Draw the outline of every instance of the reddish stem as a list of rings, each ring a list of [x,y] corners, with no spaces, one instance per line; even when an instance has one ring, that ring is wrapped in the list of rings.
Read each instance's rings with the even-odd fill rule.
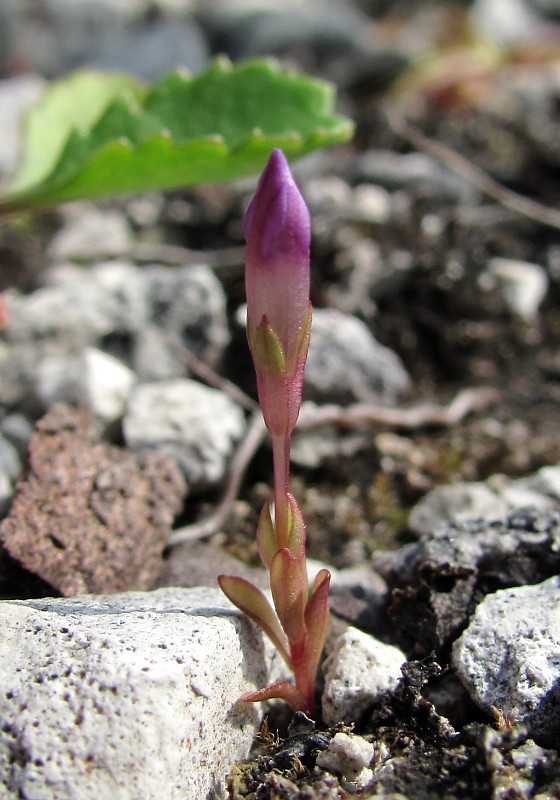
[[[274,479],[274,525],[278,550],[287,547],[289,534],[288,520],[289,514],[288,491],[290,445],[290,435],[272,437]]]

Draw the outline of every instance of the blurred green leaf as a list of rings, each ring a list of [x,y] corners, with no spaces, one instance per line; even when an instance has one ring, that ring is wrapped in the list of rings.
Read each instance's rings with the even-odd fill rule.
[[[73,200],[223,181],[260,171],[273,147],[281,147],[289,158],[300,156],[314,149],[350,139],[353,129],[351,121],[334,113],[334,90],[330,84],[285,70],[267,60],[251,60],[233,66],[221,58],[193,78],[177,70],[148,88],[130,76],[82,70],[52,85],[30,113],[25,132],[21,164],[5,197],[0,198],[0,214]]]

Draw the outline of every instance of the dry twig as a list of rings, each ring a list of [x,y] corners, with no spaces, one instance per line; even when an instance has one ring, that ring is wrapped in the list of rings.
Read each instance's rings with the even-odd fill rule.
[[[297,430],[309,430],[320,426],[331,425],[348,428],[360,427],[371,424],[382,424],[397,429],[413,429],[436,426],[449,427],[458,423],[468,414],[481,409],[496,401],[499,395],[496,390],[487,388],[461,390],[447,406],[441,406],[434,403],[422,403],[409,408],[390,408],[368,404],[357,404],[347,407],[332,405],[317,406],[303,403]]]
[[[266,429],[260,409],[252,414],[246,434],[232,460],[230,467],[228,480],[224,492],[212,514],[200,521],[176,530],[171,534],[168,544],[173,546],[205,537],[214,533],[222,526],[226,519],[231,505],[237,497],[242,480],[248,465],[265,438]]]
[[[469,414],[483,409],[499,400],[499,393],[492,388],[464,389],[445,407],[432,403],[423,403],[409,408],[397,409],[367,404],[357,404],[345,408],[333,405],[319,406],[304,403],[297,426],[298,431],[310,430],[324,425],[335,425],[347,428],[376,424],[388,425],[396,429],[414,430],[424,427],[439,426],[450,427],[458,423]],[[170,547],[212,535],[222,527],[237,496],[247,467],[265,438],[266,430],[260,410],[256,410],[251,417],[246,436],[242,441],[232,461],[225,489],[213,513],[204,519],[174,531],[168,541]]]
[[[181,340],[177,335],[168,335],[166,339],[168,343],[182,363],[184,367],[188,368],[193,374],[213,387],[219,389],[248,411],[253,412],[259,408],[258,403],[248,395],[234,383],[223,377],[194,354]]]
[[[469,160],[448,146],[440,142],[430,139],[415,126],[409,123],[401,116],[393,111],[386,113],[389,123],[394,132],[401,136],[418,149],[442,162],[450,169],[461,176],[474,185],[482,192],[507,209],[539,223],[555,229],[560,230],[560,211],[519,194],[505,187]]]
[[[139,242],[134,245],[131,252],[132,257],[139,262],[157,262],[172,266],[179,266],[199,264],[205,264],[216,270],[222,270],[240,267],[244,265],[245,247],[237,246],[212,250],[193,250],[177,245],[162,243]]]

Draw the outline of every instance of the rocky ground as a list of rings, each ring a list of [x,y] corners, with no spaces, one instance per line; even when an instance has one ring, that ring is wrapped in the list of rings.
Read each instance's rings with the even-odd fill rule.
[[[297,719],[289,730],[275,708],[250,763],[231,766],[229,797],[276,798],[545,798],[560,797],[560,610],[560,330],[557,311],[560,293],[559,6],[553,2],[461,2],[267,3],[267,15],[239,3],[182,3],[123,4],[112,37],[90,39],[90,61],[134,70],[139,41],[145,44],[142,74],[151,78],[176,64],[159,63],[145,41],[170,34],[179,19],[196,44],[187,49],[195,70],[216,50],[236,58],[267,53],[338,84],[340,109],[356,120],[356,136],[350,144],[308,157],[293,167],[312,214],[314,324],[300,428],[294,438],[292,486],[308,522],[310,556],[333,567],[333,632],[327,650],[326,683],[317,730]],[[254,526],[271,481],[270,453],[255,414],[255,385],[243,331],[243,260],[241,218],[255,182],[66,207],[26,219],[6,220],[0,229],[1,284],[10,318],[0,340],[0,493],[2,554],[0,591],[5,599],[214,584],[218,572],[251,573],[257,565]],[[22,37],[20,13],[11,8],[0,95],[7,122],[40,88],[40,79],[13,75],[33,68],[48,78],[76,65],[90,2],[57,52],[34,45],[60,32],[62,3],[47,4]],[[0,165],[7,175],[15,154],[7,135]],[[180,60],[188,57],[154,45],[154,53]]]

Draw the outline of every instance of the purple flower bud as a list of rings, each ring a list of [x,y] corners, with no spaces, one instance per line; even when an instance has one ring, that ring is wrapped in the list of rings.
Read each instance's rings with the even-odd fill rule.
[[[291,433],[299,412],[304,365],[306,360],[311,319],[309,296],[310,282],[310,223],[309,212],[292,176],[286,158],[279,149],[274,149],[262,174],[256,193],[247,210],[244,227],[247,242],[246,261],[246,278],[248,338],[257,374],[260,401],[266,423],[273,435],[285,435]]]

